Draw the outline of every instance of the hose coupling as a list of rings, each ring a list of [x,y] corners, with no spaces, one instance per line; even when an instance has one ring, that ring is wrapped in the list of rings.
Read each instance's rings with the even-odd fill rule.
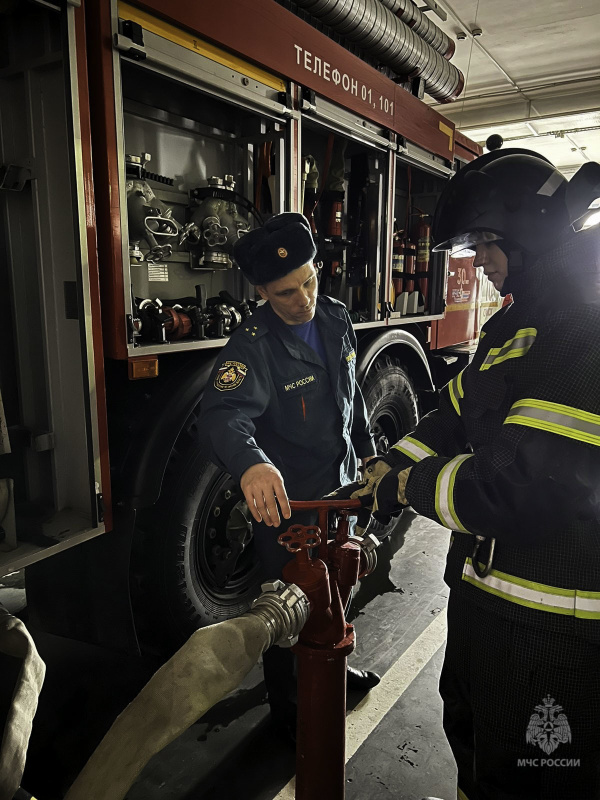
[[[305,593],[295,584],[287,584],[279,580],[273,580],[261,584],[262,594],[254,600],[249,613],[260,617],[269,631],[269,640],[268,647],[275,645],[282,647],[292,647],[298,640],[298,635],[307,621],[310,613],[310,603]]]
[[[349,541],[358,543],[361,549],[361,553],[363,554],[366,566],[362,572],[362,576],[371,574],[375,569],[377,565],[377,555],[375,551],[379,547],[381,543],[377,537],[373,533],[368,533],[362,536],[353,536],[349,537]]]

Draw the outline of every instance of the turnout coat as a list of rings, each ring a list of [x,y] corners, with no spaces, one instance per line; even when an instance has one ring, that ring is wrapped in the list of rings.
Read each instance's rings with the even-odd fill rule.
[[[600,237],[595,229],[573,235],[523,273],[510,277],[515,302],[497,312],[484,326],[473,361],[442,390],[439,409],[424,417],[414,431],[393,446],[401,467],[412,466],[405,494],[414,510],[453,531],[445,576],[446,583],[465,600],[525,624],[600,641]],[[478,561],[486,561],[491,537],[496,539],[492,571],[480,578],[471,564],[477,535],[489,539],[480,546]]]

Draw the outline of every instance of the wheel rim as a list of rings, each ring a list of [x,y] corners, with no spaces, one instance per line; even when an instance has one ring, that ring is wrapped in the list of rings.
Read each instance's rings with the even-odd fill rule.
[[[193,558],[198,580],[208,600],[213,602],[216,610],[227,604],[236,604],[252,595],[259,579],[259,564],[252,545],[253,536],[251,518],[238,486],[231,477],[223,473],[216,481],[200,511],[194,533],[195,550]]]

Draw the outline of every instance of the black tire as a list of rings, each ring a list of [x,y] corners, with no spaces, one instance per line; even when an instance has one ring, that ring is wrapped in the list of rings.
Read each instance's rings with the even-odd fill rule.
[[[260,592],[259,565],[252,544],[251,518],[238,485],[229,475],[207,460],[204,455],[200,430],[195,416],[178,441],[168,466],[158,504],[141,515],[137,532],[133,571],[138,589],[134,594],[134,611],[141,641],[145,648],[169,653],[184,642],[195,629],[243,614]]]
[[[397,358],[385,354],[378,357],[371,367],[364,381],[362,390],[378,454],[382,455],[388,452],[389,448],[405,435],[415,428],[419,418],[417,397],[412,383],[405,369]]]
[[[383,456],[395,442],[415,428],[419,418],[417,398],[412,383],[400,361],[390,355],[382,355],[376,359],[366,377],[362,389],[366,407],[378,454]],[[369,529],[381,541],[389,537],[394,531],[400,519],[396,517],[386,524],[373,520]]]

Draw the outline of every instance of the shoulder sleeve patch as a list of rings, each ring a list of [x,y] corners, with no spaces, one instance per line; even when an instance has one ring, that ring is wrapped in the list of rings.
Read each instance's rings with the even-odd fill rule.
[[[238,388],[242,383],[248,371],[248,367],[243,363],[235,361],[225,361],[218,370],[214,380],[214,385],[217,390],[222,391],[229,391]]]

